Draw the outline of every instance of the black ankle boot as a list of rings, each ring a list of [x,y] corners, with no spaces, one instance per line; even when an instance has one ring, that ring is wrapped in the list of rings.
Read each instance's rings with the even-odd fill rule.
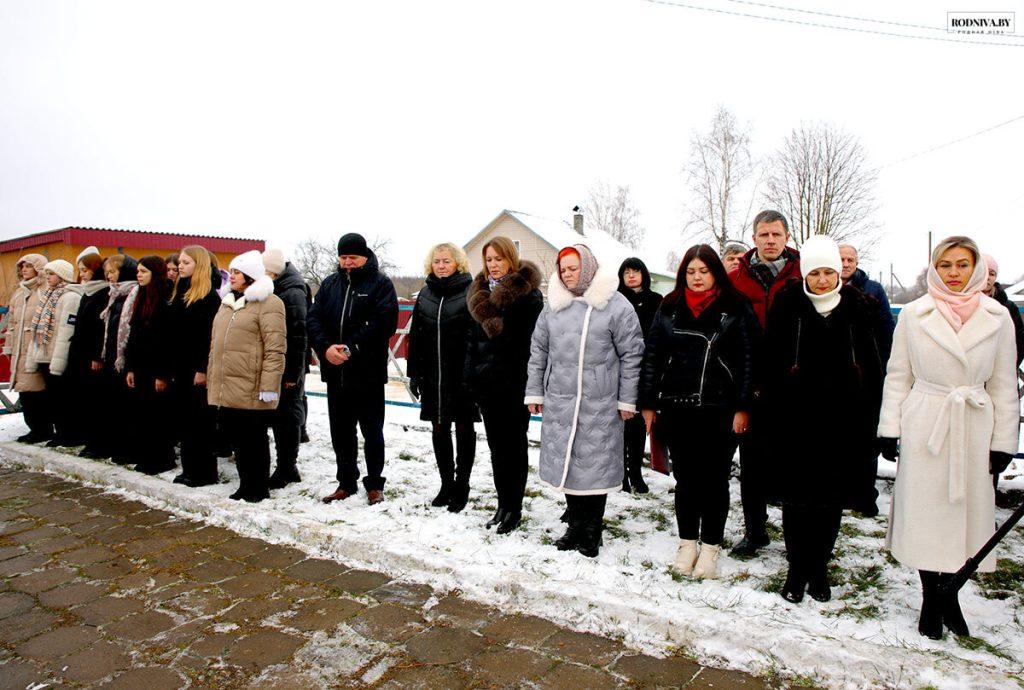
[[[943,635],[943,620],[940,577],[939,572],[919,571],[922,584],[922,603],[918,629],[920,634],[934,640],[940,640]]]
[[[629,482],[631,483],[633,492],[639,494],[645,494],[649,493],[649,488],[643,478],[641,468],[639,467],[633,467],[628,474]]]
[[[507,534],[517,529],[521,521],[521,511],[506,511],[501,521],[496,530],[497,534]]]
[[[807,584],[807,579],[803,569],[797,565],[791,563],[788,570],[786,579],[780,593],[783,598],[792,603],[798,603],[802,602]]]
[[[457,482],[452,490],[450,500],[448,504],[448,511],[454,513],[459,513],[467,506],[470,488],[468,482]]]
[[[506,512],[503,508],[499,507],[493,517],[486,523],[485,522],[485,527],[488,529],[495,526],[500,524],[504,519]]]
[[[452,492],[452,484],[447,481],[442,481],[442,484],[438,493],[431,502],[432,507],[439,507],[448,506],[451,500]]]
[[[292,483],[300,482],[301,478],[297,469],[295,466],[280,466],[279,464],[269,478],[268,483],[268,488],[273,489],[282,489]]]
[[[971,635],[961,609],[958,598],[959,591],[951,592],[947,590],[954,578],[954,574],[942,573],[939,578],[939,591],[942,598],[942,617],[943,623],[954,635],[966,637]]]
[[[580,524],[575,520],[570,522],[563,536],[554,542],[556,548],[560,551],[565,551],[577,549],[580,543],[581,532],[582,532]]]
[[[599,549],[603,542],[602,536],[603,528],[603,520],[601,516],[589,516],[581,522],[580,529],[581,530],[578,542],[577,551],[582,555],[589,558],[596,558],[599,554]]]
[[[831,591],[827,573],[827,564],[821,563],[814,566],[809,573],[806,593],[818,602],[826,602],[831,600]]]

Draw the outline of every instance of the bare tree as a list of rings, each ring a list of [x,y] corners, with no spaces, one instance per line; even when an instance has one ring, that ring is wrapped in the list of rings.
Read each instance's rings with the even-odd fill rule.
[[[874,191],[877,173],[867,165],[866,153],[857,138],[828,124],[814,124],[794,129],[768,161],[765,186],[765,202],[787,215],[795,244],[799,247],[808,237],[817,234],[829,235],[838,242],[850,242],[866,249],[876,240],[879,227],[874,218],[877,207]]]
[[[675,274],[678,270],[682,260],[683,255],[675,250],[670,250],[666,256],[666,268],[670,273]]]
[[[329,242],[311,237],[299,241],[295,246],[291,258],[291,262],[299,272],[303,279],[310,287],[315,294],[325,278],[337,269],[338,264],[336,247]]]
[[[391,259],[392,239],[377,235],[367,243],[369,247],[376,257],[378,263],[378,267],[381,272],[390,275],[398,274],[399,266]]]
[[[639,248],[643,240],[645,232],[639,221],[640,213],[633,203],[629,186],[617,186],[613,193],[608,183],[602,180],[595,184],[590,190],[584,211],[588,223],[626,245],[635,249]]]
[[[734,114],[721,105],[712,118],[710,131],[692,134],[690,148],[690,157],[686,168],[688,189],[695,201],[687,227],[696,229],[697,236],[708,237],[721,253],[728,242],[743,236],[743,227],[750,209],[737,211],[738,195],[751,178],[754,168],[749,150],[750,134],[749,127],[739,125]]]

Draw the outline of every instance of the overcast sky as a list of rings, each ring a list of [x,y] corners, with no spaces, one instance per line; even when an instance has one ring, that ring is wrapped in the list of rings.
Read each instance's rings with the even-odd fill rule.
[[[310,234],[333,239],[345,231],[391,237],[397,261],[414,271],[430,243],[467,240],[504,208],[565,219],[598,179],[631,186],[654,254],[677,248],[687,201],[682,173],[693,129],[706,127],[719,103],[753,126],[754,153],[767,154],[800,122],[831,121],[860,137],[874,164],[882,165],[1024,114],[1024,37],[995,39],[1022,47],[962,45],[792,25],[631,0],[509,0],[350,2],[193,2],[2,0],[0,10],[0,238],[74,225],[261,237],[281,247]],[[874,272],[891,261],[905,283],[925,264],[927,232],[971,234],[1000,260],[1003,280],[1024,273],[1024,119],[994,131],[881,170],[877,192],[885,236],[868,267]],[[947,12],[970,3],[777,0],[786,6],[944,28]],[[692,0],[703,7],[900,32],[899,27],[796,14],[727,0]],[[1012,11],[1024,22],[1024,0],[1000,0],[985,9]],[[944,32],[905,31],[945,37]]]

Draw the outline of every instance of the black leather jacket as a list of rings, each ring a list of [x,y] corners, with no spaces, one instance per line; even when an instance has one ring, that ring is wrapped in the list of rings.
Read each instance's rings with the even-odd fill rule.
[[[683,299],[663,306],[657,313],[646,341],[646,351],[642,366],[638,400],[640,409],[653,409],[662,412],[702,406],[725,406],[749,412],[753,403],[755,379],[755,354],[760,336],[760,326],[749,302],[740,296],[724,293],[695,318]]]

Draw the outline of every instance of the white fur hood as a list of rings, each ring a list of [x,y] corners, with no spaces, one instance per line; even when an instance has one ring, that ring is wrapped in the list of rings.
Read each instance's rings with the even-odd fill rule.
[[[274,285],[272,280],[265,275],[258,278],[250,285],[245,290],[242,297],[236,300],[233,292],[228,292],[223,298],[222,303],[229,306],[236,311],[243,308],[247,302],[258,302],[265,301],[270,295],[274,293]]]
[[[599,268],[590,286],[581,297],[587,304],[598,310],[604,309],[617,292],[619,280],[617,274]],[[576,298],[561,282],[557,271],[549,278],[548,289],[548,302],[552,311],[560,311],[571,305]]]

